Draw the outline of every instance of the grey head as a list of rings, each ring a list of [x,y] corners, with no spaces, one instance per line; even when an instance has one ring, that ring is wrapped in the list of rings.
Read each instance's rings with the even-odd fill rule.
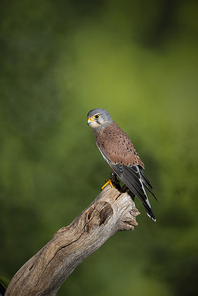
[[[96,128],[103,128],[107,126],[108,125],[113,122],[113,120],[110,115],[108,111],[104,109],[100,108],[95,108],[97,109],[92,109],[87,115],[88,120],[87,122],[91,127],[95,129]]]

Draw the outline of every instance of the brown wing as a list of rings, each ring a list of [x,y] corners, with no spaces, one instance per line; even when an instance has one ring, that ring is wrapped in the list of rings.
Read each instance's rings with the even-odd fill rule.
[[[108,159],[110,163],[114,164],[119,163],[124,164],[127,166],[131,165],[133,166],[138,165],[144,168],[144,165],[137,153],[130,139],[122,129],[114,122],[113,123],[106,127],[101,134],[95,134],[96,140],[97,145],[102,154]]]

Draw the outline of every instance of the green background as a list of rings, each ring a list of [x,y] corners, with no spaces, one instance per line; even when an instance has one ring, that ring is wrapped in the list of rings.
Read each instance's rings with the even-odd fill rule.
[[[97,149],[92,131],[86,124],[88,110],[100,107],[108,110],[113,118],[130,137],[146,167],[145,171],[153,186],[158,202],[149,196],[157,223],[148,218],[140,201],[136,199],[136,206],[142,214],[136,218],[139,224],[133,232],[121,232],[114,235],[97,251],[79,265],[59,290],[58,295],[110,295],[137,296],[197,295],[198,285],[198,204],[197,199],[198,177],[198,42],[198,2],[193,0],[184,1],[168,0],[135,1],[127,0],[66,1],[60,0],[16,0],[8,1],[2,0],[0,13],[0,173],[0,277],[9,280],[22,265],[49,241],[58,229],[71,223],[74,218],[91,203],[98,194],[110,170]]]

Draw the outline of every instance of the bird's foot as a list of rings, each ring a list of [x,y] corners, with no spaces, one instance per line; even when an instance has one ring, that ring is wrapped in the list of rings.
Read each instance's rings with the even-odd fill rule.
[[[106,182],[102,187],[101,189],[103,189],[109,184],[111,187],[112,189],[114,186],[119,190],[121,188],[120,185],[120,183],[118,179],[117,178],[116,174],[113,172],[110,173],[110,178],[105,180]]]
[[[106,179],[105,182],[106,182],[101,188],[102,191],[108,184],[112,187],[110,188],[113,188],[113,184],[111,180],[112,179]]]

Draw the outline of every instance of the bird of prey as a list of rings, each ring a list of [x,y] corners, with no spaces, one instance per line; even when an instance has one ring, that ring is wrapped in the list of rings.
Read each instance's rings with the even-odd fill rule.
[[[96,144],[103,157],[109,165],[113,171],[123,182],[127,186],[131,192],[141,200],[144,207],[148,216],[154,221],[156,221],[155,217],[150,204],[145,188],[156,198],[152,191],[152,187],[148,179],[143,171],[144,165],[137,153],[130,139],[126,134],[116,123],[111,117],[108,111],[101,108],[97,108],[90,111],[87,115],[88,120],[87,123],[92,127],[96,142]]]

